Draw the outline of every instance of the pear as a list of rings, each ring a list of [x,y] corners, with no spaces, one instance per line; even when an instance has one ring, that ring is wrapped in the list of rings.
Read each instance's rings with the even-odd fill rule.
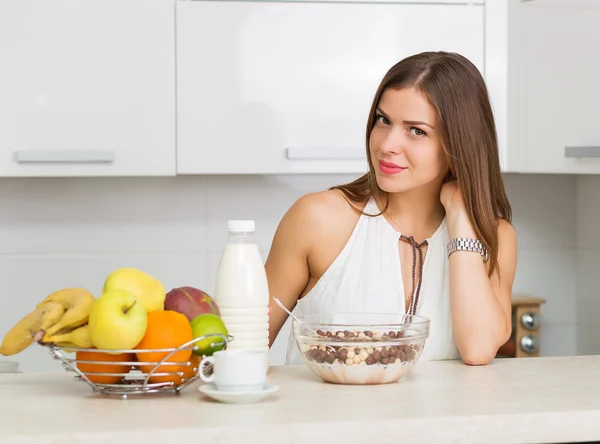
[[[136,268],[120,268],[109,274],[104,283],[103,292],[107,292],[113,290],[124,290],[134,295],[143,305],[147,314],[156,311],[160,311],[164,310],[164,304],[166,296],[165,288],[161,282],[152,276]]]

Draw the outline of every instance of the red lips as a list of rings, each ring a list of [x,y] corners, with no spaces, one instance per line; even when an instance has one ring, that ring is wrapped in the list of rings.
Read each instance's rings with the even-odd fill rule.
[[[379,165],[378,165],[381,172],[388,175],[396,174],[401,172],[406,169],[406,168],[399,165],[381,160],[379,160]]]

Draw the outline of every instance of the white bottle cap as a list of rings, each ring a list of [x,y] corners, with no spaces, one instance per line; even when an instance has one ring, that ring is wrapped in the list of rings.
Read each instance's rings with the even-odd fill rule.
[[[228,232],[255,232],[255,220],[228,220]]]

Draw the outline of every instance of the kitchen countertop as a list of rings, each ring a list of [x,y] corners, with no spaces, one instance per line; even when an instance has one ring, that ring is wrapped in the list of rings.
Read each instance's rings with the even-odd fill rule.
[[[420,362],[410,375],[391,385],[369,386],[343,386],[324,383],[303,366],[271,367],[268,380],[281,386],[279,392],[257,404],[240,405],[222,404],[205,397],[197,389],[199,382],[184,389],[180,395],[166,394],[151,397],[109,398],[94,394],[86,383],[73,381],[73,373],[0,375],[0,443],[118,443],[128,441],[132,443],[223,443],[266,444],[339,442],[344,444],[417,442],[422,443],[552,443],[600,441],[600,356],[521,358],[499,359],[487,366],[470,367],[456,361]]]

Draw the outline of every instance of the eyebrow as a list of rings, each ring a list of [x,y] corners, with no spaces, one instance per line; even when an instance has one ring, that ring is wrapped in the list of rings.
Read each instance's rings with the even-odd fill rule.
[[[408,125],[422,125],[430,127],[432,129],[434,129],[434,127],[426,122],[422,121],[405,121],[407,120],[403,121],[403,124]]]
[[[404,120],[402,123],[405,125],[422,125],[427,126],[432,129],[434,129],[434,127],[430,124],[424,121],[420,121]],[[390,120],[389,116],[379,107],[377,107],[377,111],[387,119]]]

